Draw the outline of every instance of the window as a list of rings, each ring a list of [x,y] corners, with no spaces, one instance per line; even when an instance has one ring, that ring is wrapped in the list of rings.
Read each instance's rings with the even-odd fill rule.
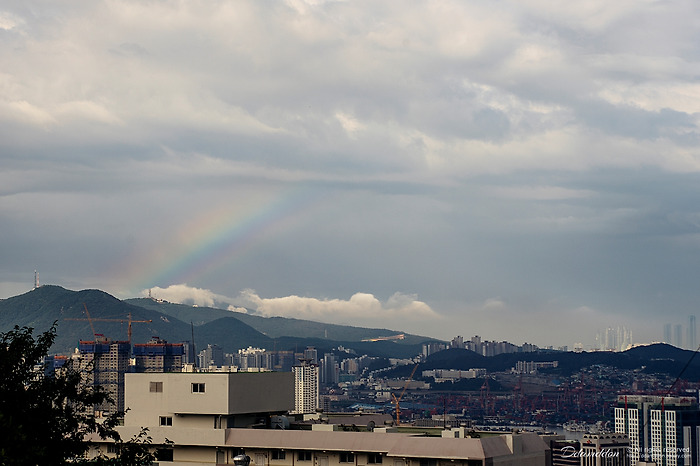
[[[382,462],[382,458],[381,454],[377,453],[368,453],[368,464],[381,464]]]
[[[167,461],[172,462],[174,457],[173,454],[173,449],[157,449],[155,453],[156,459],[158,461]]]
[[[172,426],[172,422],[173,420],[172,416],[161,416],[160,419],[160,426]]]
[[[163,382],[150,382],[150,392],[153,393],[159,393],[163,392]]]
[[[284,450],[272,450],[271,455],[271,459],[274,460],[283,460],[287,457]]]
[[[205,384],[203,383],[192,383],[192,393],[204,393],[205,391]]]
[[[339,462],[344,463],[354,463],[355,459],[355,457],[354,453],[341,452]]]
[[[107,447],[107,453],[111,453],[115,454],[119,452],[118,447],[116,444],[108,444]]]
[[[312,452],[310,451],[299,451],[297,455],[297,460],[300,461],[312,461]]]

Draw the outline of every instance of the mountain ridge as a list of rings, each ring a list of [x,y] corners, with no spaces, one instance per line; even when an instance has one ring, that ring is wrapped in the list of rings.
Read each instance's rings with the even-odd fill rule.
[[[199,349],[207,344],[219,344],[227,353],[251,346],[269,349],[292,349],[318,343],[329,350],[340,345],[352,344],[371,355],[390,356],[394,348],[400,355],[420,353],[421,343],[435,339],[413,335],[406,335],[410,340],[392,344],[360,342],[361,338],[373,338],[401,333],[390,330],[335,325],[280,317],[270,318],[246,315],[226,310],[159,302],[146,298],[121,300],[103,291],[94,289],[74,291],[55,285],[44,285],[25,293],[0,301],[0,332],[6,332],[15,326],[35,328],[36,332],[43,332],[56,325],[57,337],[52,350],[58,353],[71,353],[81,340],[93,340],[96,334],[103,334],[113,340],[127,340],[128,316],[132,318],[133,343],[144,343],[156,335],[172,343],[192,340],[192,332]],[[319,338],[320,329],[331,329],[332,338]],[[92,327],[87,319],[88,311],[92,320]],[[194,317],[198,317],[198,325],[194,327]]]

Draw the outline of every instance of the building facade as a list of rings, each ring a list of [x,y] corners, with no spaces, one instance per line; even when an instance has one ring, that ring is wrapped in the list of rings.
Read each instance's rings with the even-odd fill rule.
[[[585,434],[581,440],[579,453],[581,466],[630,466],[629,443],[627,436],[623,434]]]
[[[182,372],[184,355],[184,345],[181,343],[171,344],[164,340],[155,337],[146,344],[133,344],[133,353],[135,360],[135,368],[136,372]]]
[[[629,439],[630,465],[635,466],[641,461],[654,462],[661,466],[681,466],[698,464],[698,443],[700,439],[700,412],[697,401],[690,397],[668,397],[637,395],[620,395],[615,410],[615,432],[627,435]]]
[[[293,414],[297,414],[314,413],[320,406],[319,391],[320,393],[320,374],[318,364],[314,364],[311,359],[302,358],[299,365],[294,366],[292,369],[294,376],[294,385],[295,401]]]
[[[130,343],[125,341],[111,341],[104,337],[94,341],[79,341],[79,370],[85,374],[86,383],[103,387],[115,404],[106,402],[93,408],[96,414],[102,413],[107,414],[124,411],[125,403],[124,378],[129,369],[131,348]]]

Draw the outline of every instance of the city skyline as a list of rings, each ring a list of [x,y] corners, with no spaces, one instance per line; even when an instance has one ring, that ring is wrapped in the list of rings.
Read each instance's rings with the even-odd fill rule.
[[[121,298],[152,295],[169,301],[203,305],[226,303],[233,310],[245,306],[260,314],[401,330],[448,340],[458,332],[523,343],[559,346],[588,341],[602,328],[629,326],[638,342],[658,341],[665,322],[682,322],[695,312],[700,266],[700,187],[698,50],[697,6],[695,2],[546,4],[536,1],[506,3],[313,1],[180,3],[77,2],[57,5],[11,0],[0,6],[0,220],[3,226],[0,299],[23,293],[35,268],[45,282],[78,290],[96,287]]]

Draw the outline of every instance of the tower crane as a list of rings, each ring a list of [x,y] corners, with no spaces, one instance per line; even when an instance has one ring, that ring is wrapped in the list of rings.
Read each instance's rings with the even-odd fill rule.
[[[100,318],[91,318],[87,306],[83,302],[86,313],[87,318],[66,318],[63,320],[80,321],[85,321],[87,320],[90,324],[93,334],[96,338],[95,328],[93,322],[97,321],[104,322],[113,322],[128,323],[128,340],[131,344],[132,336],[132,323],[151,323],[152,320],[132,320],[132,314],[128,312],[128,319]]]
[[[413,369],[402,390],[398,398],[392,392],[393,401],[395,405],[396,419],[396,426],[398,427],[400,423],[400,401],[404,395],[406,390],[416,371],[418,364],[416,364]]]

